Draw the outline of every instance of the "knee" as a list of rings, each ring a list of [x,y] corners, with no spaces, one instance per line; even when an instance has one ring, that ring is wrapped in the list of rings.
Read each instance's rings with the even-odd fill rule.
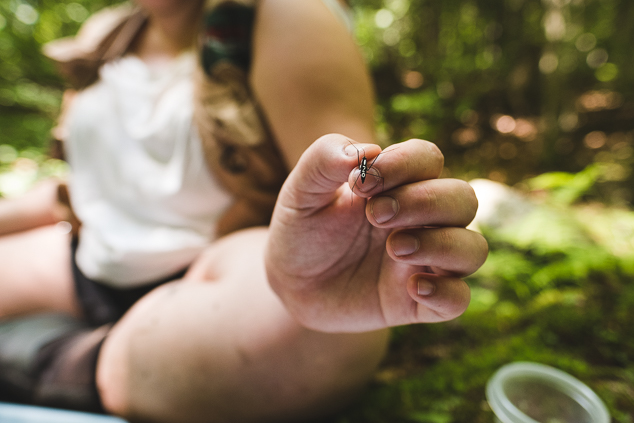
[[[333,414],[353,401],[372,377],[386,350],[388,331],[360,334],[322,334],[298,328],[267,343],[234,342],[223,345],[201,345],[162,355],[163,359],[149,356],[145,360],[130,357],[130,350],[123,354],[119,344],[103,351],[107,356],[98,381],[103,405],[107,411],[133,421],[173,422],[216,422],[253,423],[265,421],[300,421]],[[129,367],[129,363],[143,361],[144,365]]]

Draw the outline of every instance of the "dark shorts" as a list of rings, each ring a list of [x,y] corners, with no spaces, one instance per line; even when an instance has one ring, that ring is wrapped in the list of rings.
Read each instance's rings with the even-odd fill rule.
[[[157,287],[171,281],[182,278],[185,275],[187,268],[165,278],[140,287],[128,289],[117,289],[90,279],[84,275],[78,267],[76,261],[75,256],[78,244],[77,240],[73,240],[71,247],[71,253],[72,271],[76,293],[85,319],[89,324],[97,326],[118,321],[128,309],[141,298]]]

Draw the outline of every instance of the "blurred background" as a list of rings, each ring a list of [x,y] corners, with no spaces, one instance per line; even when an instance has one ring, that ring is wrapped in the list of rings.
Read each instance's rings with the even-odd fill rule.
[[[513,192],[497,185],[497,201],[481,205],[494,213],[477,226],[490,241],[491,255],[482,270],[468,279],[474,295],[467,314],[452,322],[395,329],[391,352],[368,392],[354,408],[338,418],[337,422],[492,422],[492,414],[483,396],[486,381],[500,365],[519,360],[538,361],[567,371],[591,386],[608,405],[614,422],[634,423],[634,214],[631,209],[634,198],[634,53],[634,1],[622,0],[351,0],[356,20],[355,35],[373,73],[377,94],[377,134],[384,144],[416,137],[437,142],[447,159],[443,176],[467,179],[484,178],[513,187]],[[89,14],[114,1],[101,0],[0,0],[0,195],[18,195],[40,178],[65,174],[65,164],[47,157],[51,128],[55,121],[64,85],[49,62],[40,55],[42,43],[74,33]]]
[[[603,181],[616,182],[602,187],[602,200],[628,205],[632,200],[631,176],[634,105],[632,95],[634,84],[632,44],[634,37],[634,2],[624,0],[494,0],[462,1],[358,0],[353,2],[357,11],[357,36],[374,73],[380,104],[381,134],[385,139],[394,140],[421,137],[438,143],[447,158],[447,173],[462,178],[485,177],[513,185],[532,175],[554,170],[576,172],[593,163],[601,163],[604,170]]]

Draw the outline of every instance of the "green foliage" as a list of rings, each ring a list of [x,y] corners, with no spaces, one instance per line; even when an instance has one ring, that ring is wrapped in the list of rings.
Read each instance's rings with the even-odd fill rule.
[[[38,149],[30,148],[20,151],[11,146],[3,143],[0,147],[0,197],[13,197],[21,195],[40,180],[51,177],[64,178],[68,171],[66,163],[62,161],[49,158]]]
[[[594,162],[603,164],[606,170],[601,178],[605,185],[591,194],[603,201],[623,204],[632,202],[634,147],[634,73],[626,71],[634,65],[630,50],[634,37],[631,23],[634,19],[634,3],[626,0],[365,0],[351,0],[355,13],[357,39],[372,69],[378,94],[377,131],[381,143],[389,143],[413,137],[428,139],[438,143],[446,157],[446,174],[463,178],[486,177],[511,184],[546,171],[577,172]],[[47,142],[60,99],[63,84],[48,61],[40,55],[41,46],[52,39],[73,34],[91,12],[121,0],[4,0],[0,6],[0,143],[22,148],[29,146],[43,149]]]
[[[42,45],[52,40],[75,33],[83,21],[93,12],[107,5],[119,2],[114,0],[6,0],[0,2],[0,196],[19,195],[40,179],[49,176],[63,176],[67,167],[61,162],[45,157],[49,147],[50,133],[57,115],[64,85],[50,61],[40,53]]]
[[[472,301],[466,313],[455,321],[440,324],[405,327],[396,331],[388,357],[367,396],[339,422],[491,422],[492,415],[484,396],[486,382],[499,367],[513,361],[534,361],[557,367],[579,378],[595,390],[608,406],[615,422],[632,422],[634,418],[634,327],[630,324],[634,319],[634,212],[586,204],[570,205],[560,200],[562,189],[581,194],[578,181],[596,173],[592,168],[575,175],[549,174],[530,182],[544,191],[540,192],[541,201],[534,211],[497,228],[483,229],[492,249],[486,264],[468,280],[472,290]],[[592,187],[583,183],[586,190]]]
[[[446,156],[446,174],[466,178],[484,176],[511,184],[548,171],[558,171],[530,179],[521,185],[537,192],[542,204],[504,227],[484,229],[492,250],[487,263],[468,281],[472,288],[472,303],[463,317],[448,323],[396,328],[389,355],[372,386],[358,405],[336,419],[339,423],[406,422],[492,422],[492,416],[484,397],[485,382],[500,366],[513,361],[537,361],[560,368],[588,383],[606,402],[616,423],[634,422],[634,232],[634,213],[624,208],[609,208],[591,200],[630,206],[633,198],[634,122],[634,56],[630,52],[634,39],[634,2],[626,0],[350,0],[356,12],[356,37],[372,69],[377,89],[377,131],[381,141],[392,142],[416,136],[437,142]],[[119,0],[1,0],[0,5],[0,195],[15,195],[42,177],[63,175],[66,166],[44,155],[64,85],[49,62],[39,54],[43,43],[74,33],[91,12]]]
[[[374,72],[380,106],[378,116],[383,119],[380,136],[391,142],[414,137],[428,139],[438,144],[445,155],[449,174],[464,178],[485,177],[512,184],[545,171],[577,172],[594,162],[610,164],[609,187],[596,194],[606,201],[631,202],[632,171],[634,128],[634,73],[626,71],[634,66],[634,57],[627,52],[634,39],[631,22],[634,18],[634,2],[623,0],[419,0],[357,0],[353,2],[357,15],[357,38]]]
[[[529,185],[533,190],[544,189],[553,191],[551,200],[558,203],[565,205],[571,204],[589,191],[590,188],[595,185],[601,173],[601,167],[597,165],[593,165],[576,174],[572,174],[563,172],[554,172],[543,174],[532,179]]]
[[[43,44],[57,38],[75,33],[83,21],[93,12],[109,4],[118,2],[113,0],[5,0],[0,3],[0,145],[7,144],[20,149],[35,147],[44,153],[50,138],[49,134],[58,110],[64,85],[49,60],[43,57],[40,52]]]

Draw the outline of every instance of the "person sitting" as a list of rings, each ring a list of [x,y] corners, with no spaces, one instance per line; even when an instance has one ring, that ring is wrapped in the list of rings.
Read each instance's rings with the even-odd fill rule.
[[[365,386],[386,352],[390,326],[451,320],[463,313],[469,302],[469,288],[461,278],[477,270],[487,257],[484,237],[466,229],[478,206],[476,197],[466,181],[439,179],[444,158],[434,143],[413,139],[382,149],[375,144],[373,95],[368,71],[346,25],[346,4],[324,0],[209,0],[136,0],[134,8],[126,5],[98,13],[86,23],[75,39],[59,41],[46,49],[75,87],[65,95],[65,112],[56,133],[61,135],[71,171],[68,187],[49,180],[24,197],[0,201],[0,319],[0,399],[111,413],[133,421],[224,422],[298,421],[339,411]],[[59,221],[74,222],[72,235],[59,231]]]

